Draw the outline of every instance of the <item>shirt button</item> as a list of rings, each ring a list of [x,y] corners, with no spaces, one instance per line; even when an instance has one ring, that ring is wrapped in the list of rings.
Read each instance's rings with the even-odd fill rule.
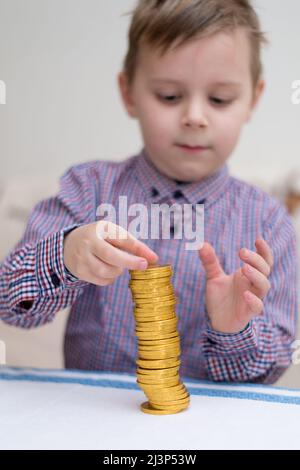
[[[184,196],[181,190],[176,190],[173,194],[173,196],[175,199],[179,199]]]
[[[159,191],[154,187],[152,187],[152,197],[155,197],[159,195]]]
[[[51,280],[54,286],[57,287],[59,286],[61,282],[56,273],[52,272],[50,272],[50,274]]]

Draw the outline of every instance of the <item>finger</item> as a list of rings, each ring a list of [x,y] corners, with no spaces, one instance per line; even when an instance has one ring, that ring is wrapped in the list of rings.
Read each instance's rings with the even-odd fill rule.
[[[249,319],[250,320],[253,315],[253,314],[258,315],[263,315],[263,301],[250,291],[248,290],[244,292],[244,298],[252,314]]]
[[[110,243],[104,240],[99,239],[97,245],[92,247],[92,251],[93,255],[103,262],[116,267],[124,269],[139,270],[146,269],[148,264],[145,258],[140,257],[133,255],[114,246]]]
[[[199,251],[199,255],[202,263],[204,267],[206,273],[207,279],[208,280],[212,279],[224,274],[224,272],[221,266],[213,248],[208,242],[204,242],[204,243],[202,247]]]
[[[274,260],[272,251],[268,243],[261,237],[260,237],[255,241],[255,245],[257,249],[257,252],[263,257],[270,267],[272,270],[272,268],[274,264]]]
[[[259,271],[264,275],[267,277],[270,275],[271,269],[270,265],[267,262],[261,255],[245,248],[244,248],[240,250],[239,255],[242,260],[246,262]]]
[[[104,240],[108,243],[115,247],[147,260],[151,264],[155,264],[158,259],[158,255],[145,244],[136,238],[129,232],[122,227],[115,224],[109,221],[99,221],[96,225],[96,235],[99,240]],[[129,269],[139,269],[135,267]],[[128,260],[133,258],[127,257]],[[109,259],[105,261],[110,262]]]
[[[78,274],[80,278],[86,280],[86,281],[96,285],[105,286],[113,283],[116,277],[118,277],[124,271],[119,268],[112,267],[107,265],[91,254],[89,254],[87,260],[87,264],[82,270],[82,274],[79,269]]]
[[[114,279],[119,276],[124,272],[124,268],[116,266],[111,265],[105,262],[104,262],[95,256],[93,256],[93,260],[95,261],[95,274],[98,273],[102,278],[109,279]]]
[[[243,273],[251,283],[252,284],[254,289],[255,289],[255,294],[262,298],[266,295],[269,290],[271,286],[269,280],[260,272],[258,270],[247,264],[245,264],[242,268]]]

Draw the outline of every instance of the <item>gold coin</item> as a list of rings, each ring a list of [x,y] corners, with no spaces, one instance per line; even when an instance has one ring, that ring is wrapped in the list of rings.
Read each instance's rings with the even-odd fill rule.
[[[175,329],[174,332],[160,333],[145,332],[137,331],[135,329],[136,335],[139,339],[146,340],[152,340],[165,339],[172,338],[176,336],[178,336],[178,332]]]
[[[182,388],[175,391],[169,392],[165,392],[165,388],[163,387],[158,387],[153,385],[146,387],[148,386],[141,386],[140,384],[140,389],[141,387],[148,398],[148,399],[155,402],[159,400],[174,400],[182,398],[185,398],[186,396],[185,390]]]
[[[134,310],[134,314],[137,315],[143,315],[147,317],[155,316],[159,316],[159,315],[172,313],[176,314],[176,307],[167,305],[168,306],[160,306],[159,308],[153,307],[152,309],[148,307],[146,308],[135,307]]]
[[[142,271],[140,270],[129,270],[131,277],[131,279],[147,279],[152,277],[152,276],[156,277],[155,276],[159,277],[162,275],[170,275],[173,271],[172,266],[170,265],[163,265],[159,266],[151,266],[147,268],[148,269]]]
[[[188,395],[188,397],[181,399],[177,400],[159,401],[152,401],[151,399],[151,405],[154,407],[161,407],[174,406],[189,405],[190,403],[190,398]]]
[[[140,407],[142,411],[148,414],[161,415],[174,414],[179,412],[182,410],[161,410],[155,409],[151,406],[149,402],[148,401],[143,403],[142,403]]]
[[[158,384],[165,379],[179,377],[179,369],[177,369],[177,370],[171,373],[170,372],[167,374],[147,374],[137,371],[137,379],[141,381],[142,383],[145,380],[154,381],[151,383],[158,383]]]
[[[163,310],[170,311],[170,307],[174,308],[174,304],[175,306],[177,302],[177,300],[168,300],[170,301],[161,302],[154,304],[144,304],[143,306],[139,305],[136,308],[137,313],[148,314],[149,312],[156,315],[163,312]],[[166,308],[169,307],[169,309]]]
[[[189,406],[189,404],[178,405],[168,406],[159,406],[153,405],[151,401],[150,400],[150,404],[152,407],[153,408],[160,411],[169,411],[176,412],[186,410]]]
[[[133,310],[135,318],[149,318],[158,317],[158,318],[164,315],[171,315],[176,316],[176,307],[172,306],[167,306],[163,308],[157,309],[154,305],[153,309],[149,309],[148,304],[146,308],[136,307],[135,306]]]
[[[138,342],[138,347],[145,346],[165,346],[170,345],[174,343],[179,343],[180,345],[180,338],[178,332],[174,336],[174,337],[163,339],[161,338],[157,340],[143,340],[139,339]]]
[[[165,320],[153,321],[149,323],[150,322],[145,322],[145,325],[142,324],[144,323],[143,321],[139,321],[139,326],[147,326],[149,327],[159,325],[159,326],[168,325],[172,324],[177,322],[177,316],[175,315],[174,314],[173,318]]]
[[[152,333],[168,333],[168,332],[176,330],[177,324],[177,318],[173,319],[171,319],[172,323],[163,323],[163,321],[168,321],[170,320],[165,320],[154,322],[145,323],[143,322],[138,322],[136,325],[135,330],[143,332],[148,333],[152,330]]]
[[[159,384],[164,382],[164,380],[169,379],[177,377],[175,376],[179,377],[179,371],[177,370],[170,375],[170,372],[169,375],[155,374],[156,373],[150,374],[141,373],[137,371],[137,379],[141,381],[141,382],[148,381],[152,383],[156,383]],[[158,370],[153,370],[153,372],[156,372]]]
[[[163,379],[158,382],[154,382],[154,379],[150,378],[144,378],[140,376],[138,376],[137,383],[143,385],[160,385],[164,387],[172,386],[175,385],[179,384],[180,380],[179,376],[169,377]]]
[[[152,396],[151,394],[144,391],[144,393],[149,401],[155,403],[159,400],[161,400],[161,397],[159,396]],[[177,398],[179,397],[177,396],[172,396],[168,398],[169,402],[170,400],[175,401],[179,399]],[[179,398],[185,399],[184,398],[184,396],[182,394]],[[185,406],[189,405],[189,402],[184,404]],[[156,406],[160,406],[162,405],[158,405]],[[175,406],[177,406],[176,404]],[[181,404],[180,406],[182,406]]]
[[[164,386],[160,384],[141,384],[148,390],[154,394],[155,394],[165,399],[170,396],[173,395],[179,394],[180,395],[185,395],[186,393],[186,389],[180,378],[178,378],[178,382],[176,385],[168,386]]]
[[[159,392],[166,386],[162,385],[159,389],[155,384],[149,384],[139,383],[138,381],[138,384],[139,388],[143,390],[148,399],[155,402],[158,400],[162,400],[163,398],[174,399],[177,397],[172,394],[168,395],[163,395]],[[174,386],[178,385],[178,381],[175,383],[174,381],[173,386]],[[183,399],[183,395],[182,393],[182,397]]]
[[[144,271],[151,272],[155,272],[170,271],[172,268],[173,267],[169,264],[165,264],[167,265],[154,265],[148,266],[146,270]],[[140,270],[130,270],[130,273],[140,273]]]
[[[165,401],[170,401],[174,400],[183,399],[187,397],[186,391],[182,385],[179,381],[171,386],[151,384],[140,383],[139,386],[144,392],[150,400],[156,402]],[[173,390],[175,387],[179,387],[177,390]],[[165,391],[170,390],[172,391]]]
[[[166,351],[179,350],[180,348],[180,344],[179,342],[177,343],[171,343],[168,345],[152,345],[154,346],[146,345],[139,345],[138,348],[139,351],[148,352],[159,352]]]
[[[137,381],[138,381],[143,384],[161,385],[166,386],[176,385],[175,381],[177,381],[177,385],[178,384],[180,383],[180,379],[179,374],[176,374],[172,376],[168,377],[162,377],[150,376],[143,374],[137,374]]]
[[[147,389],[140,386],[143,390],[149,400],[156,402],[162,400],[162,401],[167,400],[176,400],[181,398],[185,398],[186,396],[185,390],[183,388],[179,390],[172,392],[167,393],[163,393],[164,389],[163,388],[159,388],[152,386],[152,388],[147,388]]]
[[[150,291],[136,292],[132,289],[131,288],[131,293],[133,298],[139,298],[139,297],[147,299],[147,298],[151,297],[155,300],[156,297],[158,297],[173,296],[173,298],[176,294],[174,289],[172,285],[171,286],[167,286],[163,288],[159,289],[151,289]]]
[[[166,279],[170,280],[172,276],[173,272],[172,271],[166,272],[168,271],[162,272],[152,273],[148,273],[145,271],[137,271],[137,273],[135,274],[131,274],[131,279],[134,281],[142,281],[146,282],[148,280],[154,281],[158,279]]]
[[[138,280],[130,281],[128,285],[129,286],[131,290],[138,291],[139,289],[143,290],[144,289],[149,290],[154,289],[161,288],[172,285],[173,286],[169,278],[158,278],[160,279],[152,280]]]
[[[164,404],[169,405],[167,404],[172,405],[175,401],[177,405],[178,402],[185,402],[190,400],[190,395],[188,391],[184,390],[182,391],[178,392],[181,396],[175,398],[171,398],[165,397],[161,398],[153,399],[153,403],[155,403],[158,405],[162,405]]]
[[[188,392],[185,386],[180,379],[178,384],[174,386],[166,387],[162,387],[159,385],[153,385],[152,388],[153,393],[159,393],[162,398],[166,399],[168,396],[173,395],[184,395]]]
[[[147,344],[145,340],[141,345],[139,341],[138,349],[141,348],[145,348],[148,350],[163,350],[169,347],[180,347],[180,343],[179,338],[172,338],[170,339],[175,339],[178,341],[167,344],[162,343],[161,345],[159,341],[155,345],[155,341],[151,341],[149,340],[148,339]]]
[[[138,291],[131,288],[131,293],[133,298],[146,298],[158,296],[173,295],[175,295],[175,290],[174,292],[173,286],[166,286],[166,287],[158,289],[154,289],[148,290],[150,289],[145,289]]]
[[[163,334],[174,332],[178,331],[177,330],[176,325],[177,327],[177,323],[173,324],[175,325],[165,325],[161,327],[157,326],[152,328],[148,328],[137,326],[135,330],[137,332],[144,333]]]
[[[164,329],[164,327],[168,327],[172,326],[172,327],[176,328],[178,322],[177,317],[176,317],[166,320],[162,320],[149,322],[145,322],[139,321],[136,325],[136,329],[144,331],[144,330],[151,331],[155,331],[159,330],[160,331]]]
[[[145,330],[140,331],[136,329],[135,330],[136,335],[138,339],[139,340],[148,340],[148,341],[161,339],[162,340],[166,339],[173,338],[179,335],[178,331],[177,330],[175,326],[171,331],[165,331],[155,330],[157,331]]]
[[[163,320],[150,322],[141,322],[143,321],[138,322],[138,327],[141,328],[150,328],[150,329],[154,327],[161,327],[165,326],[176,325],[178,320],[176,316],[175,316],[172,318],[167,320]]]
[[[145,271],[138,271],[138,275],[131,276],[131,277],[128,284],[130,287],[133,286],[152,285],[156,286],[159,285],[163,285],[167,283],[172,284],[171,280],[172,274],[173,276],[173,271],[167,271],[159,273],[158,272],[158,277],[155,273],[148,271],[145,275]],[[144,276],[142,277],[139,276]]]
[[[140,375],[154,376],[158,378],[163,377],[171,376],[177,374],[179,371],[179,366],[175,366],[177,367],[172,367],[164,369],[157,369],[153,370],[145,369],[141,367],[137,367],[137,373]]]
[[[138,355],[139,359],[151,360],[166,359],[170,359],[176,357],[180,358],[179,357],[181,353],[180,349],[175,348],[177,349],[164,350],[148,351],[138,351]]]
[[[177,330],[176,325],[177,327],[177,323],[173,324],[175,325],[165,325],[161,327],[157,326],[152,328],[148,328],[137,326],[135,330],[136,333],[144,333],[161,334],[165,334],[173,332],[176,332]]]
[[[180,351],[176,350],[172,351],[155,351],[150,353],[148,352],[140,351],[139,354],[139,358],[142,359],[153,360],[164,359],[179,358],[180,354]]]
[[[158,352],[165,351],[180,350],[180,344],[178,340],[178,343],[171,343],[170,345],[156,346],[145,346],[143,345],[138,347],[139,351],[148,352]]]
[[[131,286],[142,285],[151,285],[149,286],[155,285],[153,286],[159,285],[163,285],[167,283],[171,284],[171,277],[170,273],[166,273],[169,274],[163,277],[154,278],[152,279],[148,277],[147,279],[143,279],[139,278],[135,279],[131,277],[129,282],[128,284],[131,288]]]
[[[159,296],[168,294],[169,295],[174,293],[174,289],[172,285],[168,285],[158,288],[153,289],[155,288],[150,289],[145,287],[140,287],[136,288],[132,287],[131,290],[133,297],[149,297],[157,295],[159,295]]]
[[[151,311],[148,306],[151,304],[147,304],[147,308],[143,308],[139,307],[139,309],[134,309],[134,316],[137,322],[150,321],[154,322],[161,321],[165,321],[164,317],[169,316],[170,318],[168,319],[177,319],[176,309],[172,306],[167,306],[168,308],[161,309],[157,309],[154,307]]]
[[[144,368],[159,369],[163,368],[174,367],[181,364],[181,362],[178,358],[178,360],[171,359],[161,360],[146,360],[138,359],[136,362],[137,365],[142,367]]]
[[[176,370],[176,371],[171,374],[170,372],[166,374],[161,374],[163,373],[157,374],[153,374],[153,373],[149,374],[142,372],[144,373],[142,373],[138,371],[137,374],[137,378],[143,378],[147,379],[152,380],[152,379],[157,381],[172,377],[179,376],[179,369]],[[151,372],[153,372],[152,370]]]
[[[153,315],[156,315],[161,313],[161,309],[163,308],[169,312],[173,309],[174,311],[176,308],[175,306],[177,302],[177,299],[173,297],[172,299],[166,297],[164,301],[162,297],[158,300],[143,302],[140,298],[139,300],[135,300],[135,302],[134,306],[135,310],[138,309],[138,313],[147,314],[149,313]],[[167,309],[168,306],[168,311]]]
[[[135,300],[135,308],[145,310],[149,310],[153,311],[153,308],[157,309],[161,307],[170,307],[176,304],[177,298],[172,293],[171,295],[163,296],[159,296],[161,297],[156,296],[153,298],[147,299],[143,299]]]
[[[151,401],[151,405],[162,408],[173,407],[178,407],[185,406],[183,407],[189,406],[190,402],[190,398],[191,397],[187,396],[182,398],[176,399],[165,399],[167,400],[153,399],[154,398],[148,399]]]
[[[134,296],[135,305],[138,306],[145,305],[146,307],[150,305],[147,304],[155,305],[154,306],[159,303],[173,301],[174,303],[175,298],[174,294],[165,294],[167,295],[162,295],[158,296],[157,294],[154,298],[154,296],[149,296],[145,298],[138,298]]]
[[[138,347],[138,352],[141,352],[146,354],[157,353],[162,353],[177,352],[177,353],[181,351],[180,345],[178,345],[174,343],[173,347],[171,344],[169,347],[157,348],[148,348],[150,347],[143,348],[142,345],[139,349]]]
[[[163,289],[165,290],[147,292],[143,292],[137,293],[131,292],[133,299],[135,302],[139,300],[145,303],[151,299],[155,301],[156,298],[159,297],[166,298],[168,295],[171,299],[176,297],[175,291],[171,289]]]
[[[138,347],[138,351],[140,350],[146,352],[153,352],[151,351],[158,352],[165,351],[180,350],[181,346],[180,347],[180,343],[172,343],[169,345],[161,345],[163,346],[157,345],[153,345],[153,347],[149,346],[142,345]]]
[[[174,404],[170,404],[160,403],[158,404],[154,401],[147,397],[153,407],[153,408],[160,409],[172,409],[173,407],[178,408],[188,408],[190,405],[190,400],[189,398],[180,400],[175,400],[168,402]]]
[[[177,318],[172,311],[171,313],[154,316],[150,317],[141,315],[134,315],[137,323],[144,322],[148,322],[161,321],[170,319]]]
[[[151,303],[144,303],[141,305],[136,305],[136,303],[134,303],[134,311],[142,313],[149,313],[150,315],[157,314],[156,312],[160,313],[160,310],[164,310],[168,312],[169,312],[176,309],[175,305],[177,300],[175,296],[172,296],[174,297],[170,300],[161,301],[156,303],[155,302]]]
[[[138,311],[139,312],[134,311],[134,316],[136,323],[143,322],[149,322],[162,321],[168,319],[178,319],[177,315],[175,310],[167,310],[163,311],[156,311],[151,315],[149,311],[142,311],[144,312]]]
[[[139,344],[138,347],[138,351],[140,348],[144,348],[145,351],[149,351],[153,350],[155,351],[168,350],[168,348],[180,348],[181,345],[180,344],[179,337],[176,342],[171,343],[167,344],[152,344],[152,342],[151,341],[147,341],[151,344]]]
[[[154,347],[152,348],[148,346],[140,346],[138,350],[138,352],[151,353],[170,352],[177,351],[177,352],[181,350],[180,345],[175,343],[173,345],[161,347]]]
[[[149,286],[148,282],[146,280],[146,283],[142,283],[140,282],[137,284],[130,286],[131,290],[134,294],[138,293],[143,294],[147,294],[147,293],[151,294],[153,292],[160,291],[164,292],[169,290],[173,291],[174,290],[173,283],[169,282],[165,284],[158,284]]]

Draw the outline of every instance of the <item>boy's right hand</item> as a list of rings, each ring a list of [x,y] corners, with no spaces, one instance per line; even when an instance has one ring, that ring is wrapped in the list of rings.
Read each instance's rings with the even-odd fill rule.
[[[124,269],[139,270],[147,269],[148,263],[155,264],[159,257],[146,245],[120,226],[116,225],[109,221],[99,221],[76,228],[64,236],[64,263],[67,269],[75,276],[81,280],[97,285],[104,286],[111,284],[123,273]]]

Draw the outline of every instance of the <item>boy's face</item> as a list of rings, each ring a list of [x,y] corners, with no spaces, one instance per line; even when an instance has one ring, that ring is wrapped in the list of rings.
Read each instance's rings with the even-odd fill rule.
[[[205,38],[194,40],[176,50],[170,50],[162,57],[145,45],[141,46],[135,79],[131,89],[127,88],[124,73],[119,74],[119,84],[122,97],[129,115],[139,120],[146,151],[154,164],[162,173],[174,179],[195,182],[213,173],[224,164],[233,151],[238,141],[243,124],[247,122],[264,88],[264,81],[261,80],[254,91],[250,71],[250,43],[243,29],[237,29],[232,33],[221,33]],[[202,146],[202,150],[186,150],[179,145]],[[235,82],[224,84],[218,82]]]

